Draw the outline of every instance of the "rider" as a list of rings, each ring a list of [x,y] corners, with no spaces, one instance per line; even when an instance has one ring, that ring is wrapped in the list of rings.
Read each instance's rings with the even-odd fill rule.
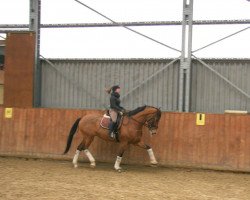
[[[118,85],[114,85],[114,86],[107,90],[106,90],[110,95],[111,93],[110,100],[110,108],[109,112],[111,117],[111,122],[109,126],[109,134],[112,139],[113,137],[114,139],[116,130],[115,131],[116,125],[118,114],[123,115],[123,112],[125,112],[125,109],[121,106],[120,105],[120,86]]]

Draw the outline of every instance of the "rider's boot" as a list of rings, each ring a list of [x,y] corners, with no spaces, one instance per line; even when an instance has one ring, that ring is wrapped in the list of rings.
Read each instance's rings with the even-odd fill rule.
[[[111,121],[109,125],[109,135],[111,138],[115,138],[114,128],[115,124],[115,123]]]

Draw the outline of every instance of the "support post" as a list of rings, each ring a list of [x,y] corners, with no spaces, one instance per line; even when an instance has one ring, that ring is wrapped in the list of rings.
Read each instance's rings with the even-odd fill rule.
[[[189,112],[190,108],[190,96],[191,68],[192,43],[192,36],[193,14],[193,0],[183,0],[183,10],[182,31],[182,47],[180,63],[179,82],[179,90],[178,105],[178,109],[180,112],[185,111],[185,112]]]
[[[35,56],[34,77],[34,89],[33,106],[36,107],[40,107],[41,105],[41,74],[40,55],[40,25],[41,5],[41,0],[30,0],[30,15],[29,26],[29,30],[35,32],[36,36],[35,40]]]

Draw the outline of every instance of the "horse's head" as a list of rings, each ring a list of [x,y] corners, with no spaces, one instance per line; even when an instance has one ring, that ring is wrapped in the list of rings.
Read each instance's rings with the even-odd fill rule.
[[[151,135],[156,134],[158,128],[158,124],[161,117],[161,110],[157,108],[153,107],[146,106],[148,107],[144,110],[147,110],[148,111],[148,115],[146,117],[145,126],[148,127],[149,131]]]
[[[161,112],[160,109],[150,106],[144,105],[146,106],[139,107],[134,110],[127,112],[127,116],[129,117],[139,124],[148,128],[151,135],[156,134],[158,128],[158,124],[161,116]],[[136,117],[133,117],[134,116]]]

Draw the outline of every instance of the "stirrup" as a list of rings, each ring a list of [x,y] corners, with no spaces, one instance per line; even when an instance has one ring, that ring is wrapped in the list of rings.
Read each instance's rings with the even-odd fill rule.
[[[109,134],[110,138],[115,139],[115,133],[113,131]]]

